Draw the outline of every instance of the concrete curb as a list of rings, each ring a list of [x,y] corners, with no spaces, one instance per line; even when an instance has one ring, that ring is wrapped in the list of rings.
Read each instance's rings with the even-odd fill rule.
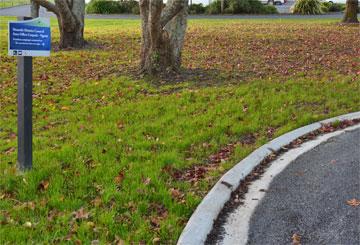
[[[320,128],[323,124],[337,121],[350,120],[360,118],[360,111],[324,120],[302,127],[278,137],[257,149],[222,176],[198,206],[192,215],[177,242],[178,245],[197,245],[202,244],[206,241],[207,235],[211,232],[213,224],[226,202],[230,199],[231,194],[239,185],[242,180],[263,160],[271,153],[290,143],[294,140],[304,135]]]

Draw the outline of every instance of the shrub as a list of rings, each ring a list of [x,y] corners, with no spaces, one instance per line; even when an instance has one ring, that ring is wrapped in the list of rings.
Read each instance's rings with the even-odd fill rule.
[[[131,12],[132,14],[139,15],[140,13],[140,9],[138,4],[136,5],[133,7],[132,6]]]
[[[277,14],[279,13],[276,7],[272,5],[266,5],[264,6],[264,10],[263,14]]]
[[[293,9],[293,13],[298,14],[308,15],[313,14],[321,14],[323,13],[322,4],[319,0],[297,0],[295,4]]]
[[[206,10],[206,8],[202,5],[204,4],[199,3],[201,4],[193,4],[190,6],[189,7],[189,13],[192,14],[204,14]]]
[[[227,14],[273,14],[278,13],[277,9],[273,6],[269,5],[263,5],[260,1],[256,0],[227,0],[229,1],[225,1],[224,8],[224,12]],[[219,0],[212,2],[208,7],[208,11],[206,11],[210,14],[219,14],[221,11],[221,4],[220,0]]]
[[[333,3],[324,2],[323,4],[327,7],[329,13],[330,12],[341,12],[345,10],[346,6],[345,4]]]
[[[212,2],[211,1],[210,5],[208,5],[207,9],[207,13],[210,14],[220,14],[221,12],[221,2],[220,0],[216,0]],[[226,2],[225,0],[224,6],[226,9]]]
[[[87,5],[86,12],[92,14],[112,14],[131,13],[138,13],[138,4],[139,3],[134,0],[120,1],[97,0],[93,0]]]

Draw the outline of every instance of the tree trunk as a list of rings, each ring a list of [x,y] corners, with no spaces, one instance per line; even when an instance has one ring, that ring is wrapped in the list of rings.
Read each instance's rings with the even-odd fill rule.
[[[358,0],[347,0],[346,3],[346,8],[344,16],[342,22],[345,23],[359,23],[357,16],[358,10]]]
[[[181,66],[181,55],[187,24],[186,20],[187,14],[187,0],[168,0],[166,7],[164,9],[162,0],[140,0],[140,12],[142,20],[142,38],[141,59],[140,64],[141,68],[141,72],[152,75],[165,72],[178,72]]]
[[[46,0],[31,0],[42,6],[55,13],[57,17],[59,26],[60,36],[60,42],[59,47],[63,49],[68,48],[82,48],[86,43],[84,39],[84,27],[85,5],[85,0],[55,0],[55,4]]]
[[[68,29],[64,25],[60,26],[60,42],[59,47],[62,48],[81,48],[85,45],[85,41],[83,35],[83,25],[77,24],[74,28]]]
[[[39,17],[39,10],[40,8],[39,4],[38,4],[32,0],[31,1],[31,16],[32,18],[36,18]]]
[[[225,13],[224,12],[224,0],[221,0],[221,14]]]
[[[58,18],[60,30],[60,45],[59,43],[60,48],[81,48],[85,45],[84,34],[83,36],[84,30],[84,22],[85,4],[85,0],[73,0],[73,4],[68,6],[70,11],[61,11]],[[58,2],[60,2],[63,0],[55,0],[55,3],[59,6]],[[60,6],[64,8],[66,6]]]

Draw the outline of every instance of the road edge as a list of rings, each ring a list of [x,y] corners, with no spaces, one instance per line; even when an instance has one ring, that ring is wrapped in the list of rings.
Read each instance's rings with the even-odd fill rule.
[[[237,189],[243,179],[257,166],[267,157],[273,152],[278,150],[300,137],[321,128],[323,124],[325,124],[338,121],[351,120],[360,118],[360,111],[343,115],[342,115],[314,123],[294,130],[276,138],[257,149],[224,174],[203,199],[190,218],[179,238],[177,244],[180,245],[195,245],[204,244],[207,238],[207,236],[211,231],[214,223],[225,204],[231,198],[231,193]]]

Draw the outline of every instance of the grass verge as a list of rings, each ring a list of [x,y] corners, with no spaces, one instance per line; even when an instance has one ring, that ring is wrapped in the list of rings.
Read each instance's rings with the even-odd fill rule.
[[[23,5],[30,4],[30,1],[28,0],[0,0],[0,8],[5,8],[12,7],[20,5]]]

